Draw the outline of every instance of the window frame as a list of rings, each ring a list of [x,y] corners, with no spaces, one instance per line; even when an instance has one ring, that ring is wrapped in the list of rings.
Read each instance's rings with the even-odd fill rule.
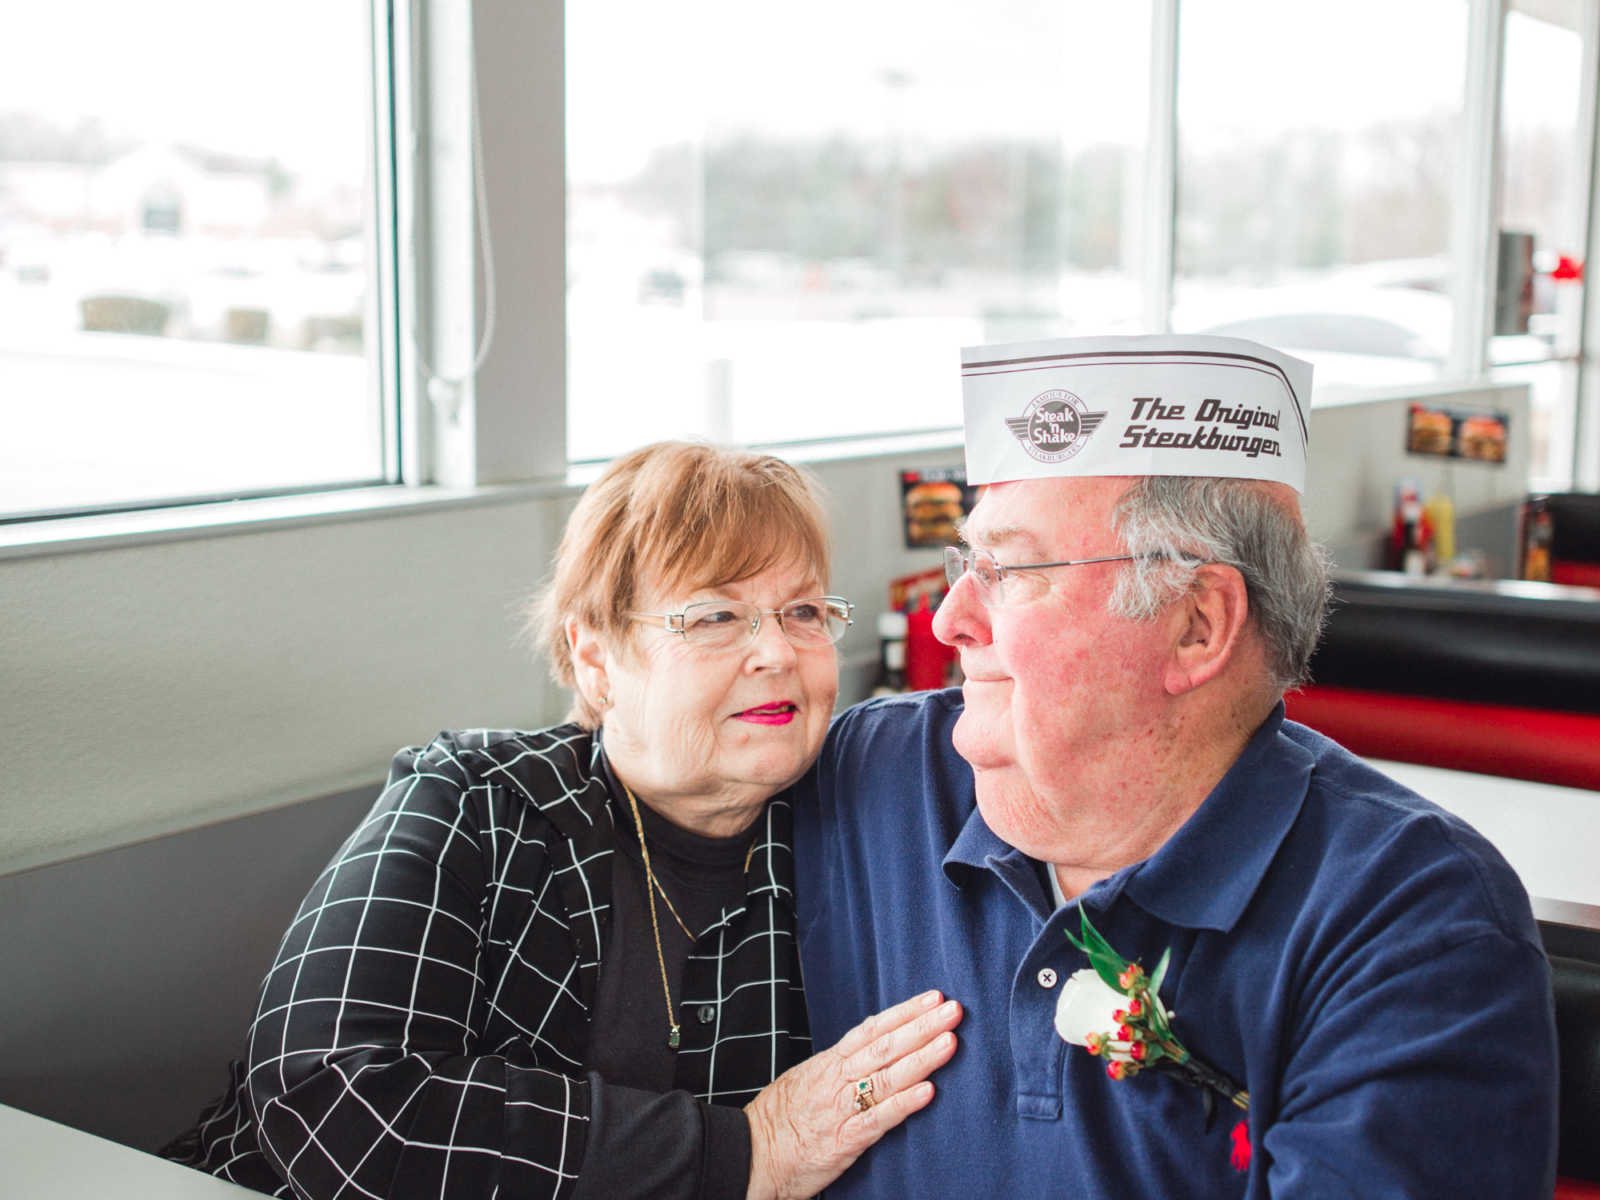
[[[367,383],[370,401],[379,407],[379,470],[372,478],[232,489],[34,509],[0,514],[0,551],[52,542],[35,536],[42,525],[47,530],[57,522],[99,522],[106,528],[150,524],[141,514],[172,512],[177,526],[191,526],[208,511],[236,511],[236,506],[264,501],[281,502],[304,496],[317,507],[325,496],[391,487],[403,482],[402,449],[408,422],[400,412],[398,311],[400,254],[396,243],[394,153],[395,78],[391,36],[393,0],[367,0],[366,70],[371,94],[365,117],[373,183],[363,200],[365,225],[370,237],[363,315],[372,346],[362,352],[370,367]]]
[[[401,241],[401,329],[418,333],[401,339],[402,414],[412,447],[402,475],[407,485],[461,488],[523,482],[552,483],[566,479],[565,5],[548,0],[524,6],[454,0],[387,0],[393,9],[398,62],[406,73],[398,112],[414,116],[403,136],[409,155],[397,147]],[[514,236],[491,239],[476,218],[479,210],[493,223],[512,226]],[[487,347],[482,342],[491,298],[496,317]],[[473,27],[478,15],[493,15],[492,35]],[[481,158],[474,150],[474,106],[481,134]],[[484,186],[481,210],[474,204],[478,180]],[[480,369],[469,368],[484,349]]]

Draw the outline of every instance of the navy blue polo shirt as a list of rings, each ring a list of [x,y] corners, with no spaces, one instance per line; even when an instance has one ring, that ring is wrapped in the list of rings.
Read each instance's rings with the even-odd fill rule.
[[[798,923],[814,1044],[825,1047],[865,1016],[930,987],[965,1004],[957,1056],[937,1076],[933,1104],[880,1141],[828,1191],[830,1196],[895,1198],[958,1195],[1110,1197],[1419,1196],[1549,1197],[1554,1180],[1557,1068],[1549,972],[1525,891],[1501,856],[1470,827],[1367,766],[1334,743],[1274,712],[1198,810],[1157,852],[1056,907],[1040,865],[995,836],[976,809],[971,771],[950,745],[962,698],[956,690],[871,701],[841,715],[797,797]],[[1059,1039],[1052,1024],[1059,982],[1088,963],[1063,934],[1078,931],[1080,906],[1118,952],[1151,968],[1169,946],[1172,960],[1161,991],[1182,1042],[1251,1092],[1249,1118],[1222,1104],[1209,1111],[1198,1090],[1155,1070],[1118,1082],[1106,1077],[1103,1061]]]

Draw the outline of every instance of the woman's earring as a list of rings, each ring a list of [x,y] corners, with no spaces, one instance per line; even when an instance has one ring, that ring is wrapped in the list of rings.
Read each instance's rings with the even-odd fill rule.
[[[610,702],[609,696],[603,694],[598,697],[598,707],[603,708],[609,706]]]

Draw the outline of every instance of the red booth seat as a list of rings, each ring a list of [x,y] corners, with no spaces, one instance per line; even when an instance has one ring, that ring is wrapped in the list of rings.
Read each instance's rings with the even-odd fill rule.
[[[1600,588],[1600,564],[1557,560],[1551,563],[1551,582],[1564,585]]]
[[[1327,735],[1359,755],[1600,791],[1600,715],[1557,711],[1316,684],[1286,696],[1287,716]]]

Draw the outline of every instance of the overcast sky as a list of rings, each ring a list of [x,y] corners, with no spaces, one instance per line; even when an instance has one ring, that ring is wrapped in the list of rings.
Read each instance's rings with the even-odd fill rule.
[[[582,0],[568,5],[570,174],[582,180],[631,174],[655,145],[748,128],[786,136],[844,132],[929,145],[986,135],[1061,137],[1069,146],[1137,142],[1145,135],[1148,64],[1147,5],[1120,0],[816,0],[801,6],[734,0]],[[31,110],[59,121],[100,115],[113,130],[281,159],[294,168],[345,170],[364,153],[369,0],[137,0],[0,0],[0,110]],[[1180,108],[1184,138],[1195,148],[1283,128],[1347,128],[1459,106],[1467,22],[1465,0],[1343,0],[1338,6],[1267,0],[1185,0]],[[1576,40],[1522,20],[1525,55],[1508,66],[1519,121],[1570,112],[1576,84]]]
[[[276,156],[293,168],[318,172],[362,170],[370,76],[367,64],[369,6],[366,0],[280,0],[250,4],[231,0],[0,0],[0,111],[30,111],[62,124],[99,116],[111,132],[188,143],[250,156]]]

